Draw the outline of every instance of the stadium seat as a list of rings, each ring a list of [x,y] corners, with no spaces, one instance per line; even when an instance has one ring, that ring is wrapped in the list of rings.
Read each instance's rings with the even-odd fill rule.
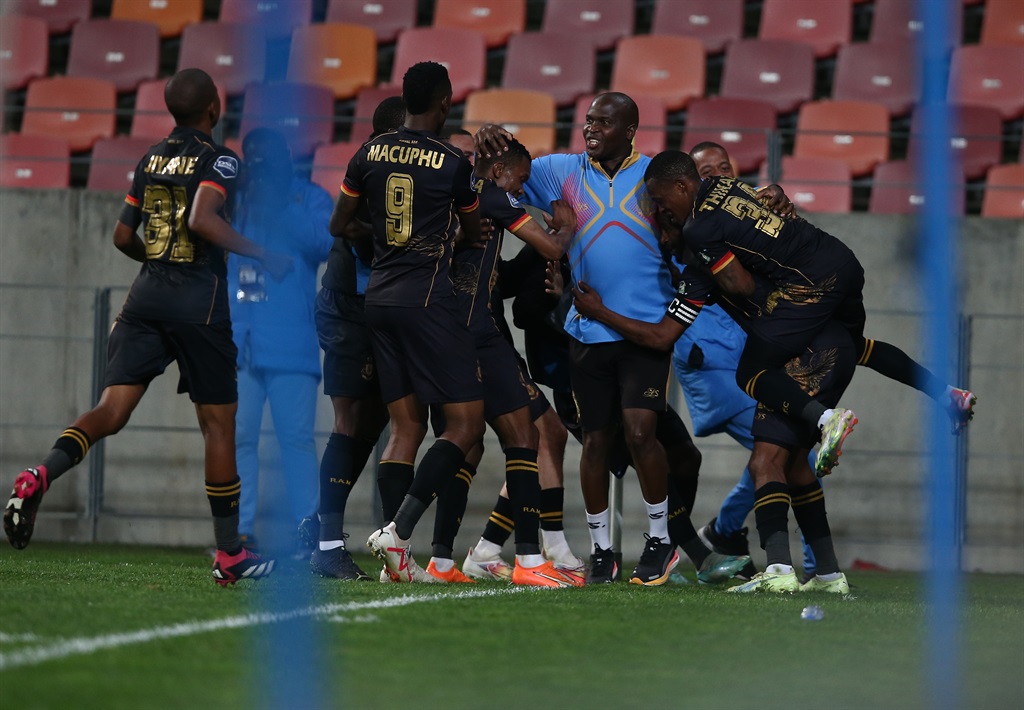
[[[98,139],[114,136],[115,128],[116,90],[113,82],[92,78],[54,77],[34,80],[28,86],[21,132],[26,135],[64,138],[73,152],[89,150]]]
[[[1019,220],[1024,218],[1024,165],[1018,164],[1008,164],[993,166],[988,173],[981,211],[983,217],[1013,218]]]
[[[953,115],[953,125],[950,143],[953,160],[963,168],[966,179],[973,180],[982,178],[990,167],[1000,162],[1002,153],[1002,123],[999,111],[991,107],[967,105],[955,105],[951,107]],[[922,114],[919,109],[912,114],[908,151],[908,155],[912,160],[919,155],[921,150]]]
[[[135,138],[127,136],[114,136],[116,137],[98,140],[92,151],[86,187],[91,190],[103,190],[127,192],[131,185],[135,170],[139,162],[148,150],[156,141],[145,138]]]
[[[488,48],[504,47],[511,35],[525,31],[526,21],[526,0],[436,0],[433,23],[434,27],[442,28],[475,30],[483,34]]]
[[[72,29],[67,68],[67,76],[103,79],[113,82],[117,91],[122,93],[134,90],[142,81],[156,78],[159,73],[160,47],[159,30],[153,23],[124,20],[95,19],[78,22]]]
[[[907,161],[894,161],[879,164],[874,173],[869,204],[869,211],[878,214],[911,214],[919,212],[925,203],[922,187],[914,163]],[[964,214],[965,202],[965,183],[962,173],[955,169],[953,182],[950,186],[950,200],[946,207],[949,215],[956,216]]]
[[[356,100],[349,138],[349,142],[364,143],[372,133],[372,117],[377,107],[385,98],[401,95],[401,88],[392,86],[366,88],[360,92]]]
[[[713,54],[724,52],[730,42],[740,39],[743,33],[744,11],[744,0],[657,0],[655,4],[651,30],[652,35],[676,35],[693,37],[703,41],[706,53]]]
[[[611,80],[611,90],[625,93],[631,96],[638,95],[656,96],[663,101],[668,111],[683,110],[691,100],[704,95],[705,81],[705,61],[703,44],[699,40],[689,37],[647,35],[623,38],[618,42]]]
[[[264,31],[258,26],[221,22],[205,22],[184,27],[178,61],[178,69],[197,67],[207,72],[219,86],[223,87],[227,94],[233,96],[243,93],[248,84],[263,81],[266,67],[266,42],[261,40]]]
[[[185,26],[200,22],[203,16],[203,0],[113,0],[110,16],[114,19],[150,22],[157,25],[161,38],[171,38],[180,36]]]
[[[349,161],[362,145],[362,142],[343,142],[318,146],[314,154],[311,181],[321,186],[333,197],[338,195],[342,181],[346,173]]]
[[[633,0],[546,0],[541,30],[547,32],[567,32],[591,38],[597,51],[611,50],[621,38],[633,35],[635,24]]]
[[[920,98],[916,50],[911,42],[894,43],[860,43],[845,45],[840,48],[837,60],[833,82],[833,99],[840,100],[871,101],[885,105],[891,116],[905,116]]]
[[[0,138],[0,188],[68,188],[70,181],[70,151],[67,141],[54,137],[17,134],[2,134]]]
[[[948,98],[951,103],[973,104],[993,107],[999,110],[1004,121],[1020,118],[1024,113],[1024,46],[1004,45],[973,45],[954,48],[949,81]]]
[[[592,42],[588,38],[572,33],[539,32],[513,35],[508,42],[501,86],[507,89],[523,89],[543,91],[552,95],[557,105],[562,106],[572,105],[579,96],[593,92],[596,78],[596,57]]]
[[[0,79],[4,91],[24,89],[30,80],[46,76],[48,70],[49,40],[46,22],[38,17],[6,15],[0,23]]]
[[[164,100],[164,89],[168,79],[158,79],[141,83],[136,92],[136,98],[129,135],[134,138],[143,138],[151,140],[164,138],[172,131],[175,125],[173,118],[167,110]],[[223,87],[217,86],[223,112],[227,99]]]
[[[666,149],[666,110],[664,104],[659,98],[645,95],[637,95],[632,97],[637,105],[640,118],[639,125],[634,141],[634,147],[638,152],[652,157]],[[583,126],[586,120],[586,116],[595,95],[587,95],[577,100],[573,128],[571,134],[569,150],[574,153],[585,153],[585,142],[583,136]]]
[[[246,89],[243,100],[241,124],[239,135],[242,139],[255,127],[269,127],[278,130],[286,137],[294,157],[298,161],[311,156],[318,145],[331,142],[334,128],[334,102],[332,92],[325,87],[310,84],[290,83],[283,82],[270,84],[253,84]]]
[[[919,3],[914,0],[875,0],[870,37],[870,42],[908,42],[919,38],[924,27],[919,11]],[[959,44],[962,33],[962,13],[958,9],[950,17],[952,25],[947,45],[951,48]]]
[[[293,32],[288,63],[287,76],[288,81],[322,85],[331,89],[336,100],[345,100],[355,97],[361,89],[375,85],[377,74],[377,50],[375,33],[371,28],[358,25],[339,23],[325,23],[297,27]]]
[[[1024,44],[1024,4],[1018,0],[987,0],[983,16],[980,40],[981,44]]]
[[[309,24],[312,16],[313,0],[222,0],[219,17],[220,22],[259,24],[263,27],[269,40],[283,40],[289,38],[296,27]]]
[[[325,21],[362,25],[373,29],[378,43],[383,44],[393,43],[401,31],[415,26],[417,17],[417,0],[377,0],[358,2],[351,0],[330,0],[327,9]]]
[[[2,4],[4,15],[15,15],[35,17],[44,20],[47,24],[49,34],[61,34],[69,32],[75,23],[89,18],[91,14],[91,0],[8,0]]]
[[[740,174],[753,173],[767,159],[769,132],[775,129],[776,112],[773,106],[767,102],[747,99],[712,98],[692,101],[686,115],[686,126],[681,149],[687,152],[698,142],[712,141],[725,147]]]
[[[505,126],[536,157],[553,152],[555,148],[555,134],[556,106],[554,100],[549,94],[535,91],[511,89],[491,89],[472,92],[467,98],[462,127],[473,133],[484,123],[496,123]]]
[[[721,87],[721,97],[755,99],[771,102],[778,113],[788,113],[797,109],[800,104],[811,99],[813,95],[815,71],[813,50],[805,43],[776,40],[740,40],[731,44],[727,49]]]
[[[799,110],[793,156],[804,158],[830,158],[843,160],[847,163],[853,176],[858,177],[871,173],[875,165],[889,158],[889,117],[885,106],[876,103],[855,101],[820,101],[805,103]]]
[[[429,27],[409,29],[400,34],[396,46],[391,82],[393,86],[401,86],[404,74],[412,65],[422,61],[435,61],[445,65],[448,69],[453,89],[453,103],[461,103],[470,92],[484,87],[486,68],[486,43],[483,34],[473,30]]]
[[[848,213],[851,209],[852,199],[851,176],[849,168],[845,161],[823,158],[800,158],[792,156],[783,156],[779,184],[800,212],[819,212]],[[765,184],[768,180],[762,170],[760,183]]]
[[[806,42],[813,46],[815,57],[820,58],[834,56],[841,45],[851,42],[852,24],[852,0],[829,0],[825,2],[818,0],[763,0],[759,38],[769,40],[785,40]]]

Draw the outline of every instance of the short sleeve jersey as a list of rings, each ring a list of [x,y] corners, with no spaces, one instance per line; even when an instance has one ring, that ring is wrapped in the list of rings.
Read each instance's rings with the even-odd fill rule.
[[[230,222],[229,206],[234,204],[234,193],[239,171],[239,157],[229,149],[215,144],[208,135],[192,128],[176,127],[166,139],[150,148],[136,168],[132,185],[125,199],[120,221],[133,229],[143,228],[142,238],[146,248],[146,259],[130,290],[124,306],[124,313],[148,319],[193,323],[213,323],[229,320],[226,280],[226,255],[223,250],[188,230],[187,222],[197,191],[202,187],[214,188],[225,197],[221,217]]]
[[[785,220],[764,207],[757,199],[753,188],[732,178],[715,177],[704,180],[696,198],[692,217],[684,226],[683,237],[694,253],[716,274],[736,258],[751,273],[762,276],[777,284],[794,284],[804,286],[819,286],[835,273],[837,267],[854,257],[852,252],[839,240],[803,220]]]
[[[425,307],[433,301],[452,294],[450,267],[454,235],[457,223],[453,210],[468,212],[478,209],[478,198],[471,183],[471,164],[462,154],[430,132],[403,129],[383,134],[367,142],[350,161],[341,189],[348,196],[366,198],[374,235],[374,261],[366,291],[366,305]]]
[[[749,297],[741,297],[729,296],[720,292],[711,276],[707,273],[692,267],[687,267],[682,273],[676,293],[667,307],[666,315],[681,324],[686,328],[693,324],[705,305],[716,304],[747,333],[759,333],[769,322],[764,316],[765,312],[764,305],[771,290],[771,283],[763,278],[755,277],[755,292]]]

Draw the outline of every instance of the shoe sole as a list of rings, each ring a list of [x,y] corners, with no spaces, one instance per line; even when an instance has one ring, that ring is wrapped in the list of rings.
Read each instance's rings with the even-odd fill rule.
[[[832,469],[839,465],[839,459],[842,454],[842,446],[846,439],[852,432],[859,419],[851,412],[851,418],[848,420],[843,432],[836,443],[827,453],[824,449],[820,450],[815,463],[815,475],[820,478],[831,474]]]

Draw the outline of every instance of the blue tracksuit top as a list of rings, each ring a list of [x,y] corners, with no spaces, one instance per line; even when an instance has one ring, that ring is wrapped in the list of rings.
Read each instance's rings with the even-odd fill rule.
[[[568,253],[573,282],[584,281],[599,292],[605,305],[624,316],[648,322],[660,322],[673,293],[669,269],[663,259],[653,224],[653,208],[642,178],[650,159],[634,150],[612,178],[585,154],[555,154],[533,159],[530,179],[525,185],[525,202],[549,212],[552,200],[565,199],[576,212],[577,226]],[[571,307],[566,318],[565,329],[570,336],[584,343],[598,343],[622,340],[622,336],[604,324],[582,317]]]

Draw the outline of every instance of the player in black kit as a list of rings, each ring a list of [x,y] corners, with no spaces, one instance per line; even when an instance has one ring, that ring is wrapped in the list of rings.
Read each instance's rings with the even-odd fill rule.
[[[235,467],[235,413],[237,408],[236,349],[232,341],[226,285],[225,250],[260,260],[268,274],[280,280],[291,268],[291,258],[272,254],[241,236],[231,227],[227,212],[233,201],[240,160],[231,150],[214,144],[210,135],[220,116],[220,104],[213,80],[200,69],[184,69],[173,76],[165,87],[165,102],[177,125],[169,136],[149,150],[138,165],[113,236],[115,247],[143,265],[110,334],[104,387],[99,403],[64,431],[40,466],[21,471],[4,513],[4,529],[12,545],[20,550],[29,543],[41,497],[57,478],[82,460],[92,444],[124,427],[151,381],[176,360],[180,371],[178,391],[190,393],[204,438],[206,489],[214,519],[217,550],[211,573],[219,585],[270,575],[274,564],[243,548],[238,533],[238,505],[241,486]]]

